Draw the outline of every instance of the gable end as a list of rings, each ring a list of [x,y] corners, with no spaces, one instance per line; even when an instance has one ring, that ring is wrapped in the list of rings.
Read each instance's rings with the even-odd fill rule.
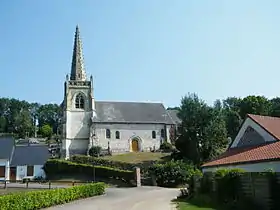
[[[247,117],[243,123],[236,137],[230,147],[231,148],[246,146],[255,145],[259,144],[272,142],[277,140],[277,138],[276,138],[272,135],[265,129],[249,117]],[[255,142],[250,142],[253,141]]]

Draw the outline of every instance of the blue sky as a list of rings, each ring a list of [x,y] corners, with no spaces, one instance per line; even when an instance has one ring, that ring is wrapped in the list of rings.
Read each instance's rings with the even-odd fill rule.
[[[96,82],[94,91],[96,100],[125,101],[161,101],[167,106],[178,106],[182,96],[190,92],[195,92],[209,104],[218,98],[222,99],[228,96],[245,96],[251,94],[264,95],[268,97],[280,96],[280,1],[242,0],[227,1],[223,0],[106,0],[50,0],[46,1],[30,0],[26,1],[18,0],[9,1],[3,0],[0,4],[0,21],[1,27],[0,40],[1,44],[0,51],[0,97],[12,97],[33,102],[48,103],[52,102],[59,103],[63,100],[63,84],[66,74],[70,73],[70,69],[75,26],[79,23],[83,45],[86,70],[88,75],[93,74]]]

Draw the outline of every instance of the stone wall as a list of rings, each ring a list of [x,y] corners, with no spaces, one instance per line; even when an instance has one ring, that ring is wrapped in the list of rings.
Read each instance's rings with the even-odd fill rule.
[[[162,140],[161,137],[161,129],[166,129],[166,126],[163,124],[96,124],[96,132],[98,139],[98,144],[104,148],[104,149],[108,147],[108,142],[113,153],[131,152],[131,142],[134,138],[138,140],[140,151],[150,151],[150,148],[154,148],[158,149]],[[111,133],[111,138],[106,138],[106,129],[110,129]],[[156,138],[152,138],[152,131],[156,131]],[[119,131],[120,135],[119,139],[116,138],[116,131]]]

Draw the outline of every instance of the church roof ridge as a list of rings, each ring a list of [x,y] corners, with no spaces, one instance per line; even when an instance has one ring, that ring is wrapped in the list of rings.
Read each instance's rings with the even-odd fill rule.
[[[146,104],[163,104],[163,102],[151,101],[120,101],[114,100],[116,101],[112,100],[111,101],[101,100],[97,100],[94,102],[103,103],[131,103]]]

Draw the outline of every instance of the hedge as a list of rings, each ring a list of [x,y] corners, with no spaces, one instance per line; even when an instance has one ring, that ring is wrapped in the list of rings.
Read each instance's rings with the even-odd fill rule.
[[[141,168],[141,173],[143,173],[147,172],[150,166],[155,164],[159,162],[157,161],[145,161],[145,163],[129,163],[118,161],[114,161],[108,160],[101,158],[92,157],[81,155],[75,155],[71,157],[71,161],[77,163],[87,164],[94,165],[111,167],[116,168],[123,170],[134,170],[136,166],[137,167]]]
[[[235,168],[233,169],[220,169],[215,172],[204,173],[202,178],[200,181],[200,188],[198,191],[201,195],[205,194],[211,197],[211,199],[220,205],[224,206],[225,209],[245,209],[249,210],[252,209],[264,209],[255,202],[254,197],[244,196],[245,191],[242,187],[241,178],[243,176],[248,176],[248,173],[241,169]],[[254,174],[258,176],[261,175],[267,176],[269,173],[250,173],[251,175]],[[253,181],[251,184],[254,185]],[[251,182],[249,178],[249,182]],[[276,191],[279,192],[279,190]]]
[[[72,188],[61,188],[48,190],[36,191],[23,192],[4,195],[0,196],[0,206],[1,210],[35,210],[49,207],[66,203],[75,200],[104,194],[105,190],[105,183],[92,183],[94,184],[89,184],[71,187]]]
[[[112,168],[104,166],[92,166],[94,165],[76,163],[69,161],[57,159],[51,159],[46,162],[44,166],[44,170],[48,178],[54,177],[58,174],[63,175],[76,175],[80,174],[92,177],[95,175],[95,177],[102,178],[112,178],[121,179],[127,182],[131,182],[130,181],[135,179],[135,175],[134,171],[122,170],[114,168]]]
[[[150,167],[150,174],[154,176],[158,186],[165,187],[175,187],[186,184],[191,184],[191,178],[195,175],[200,175],[201,173],[199,170],[195,169],[196,168],[192,165],[188,163],[186,163],[182,161],[170,161],[163,164],[156,164]]]

